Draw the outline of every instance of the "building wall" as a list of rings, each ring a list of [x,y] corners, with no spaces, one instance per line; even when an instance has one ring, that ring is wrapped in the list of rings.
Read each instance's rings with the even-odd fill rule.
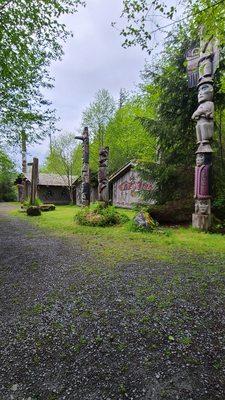
[[[70,200],[69,191],[67,187],[55,186],[38,186],[37,195],[43,203],[65,204],[69,204]]]
[[[65,204],[70,204],[70,199],[69,192],[67,187],[59,186],[38,186],[37,191],[37,197],[44,203]],[[26,199],[30,198],[31,192],[31,184],[28,180],[25,185],[25,195]],[[17,185],[18,187],[18,198],[20,202],[21,200],[21,196],[22,190],[21,192],[22,185]]]
[[[140,191],[142,190],[153,191],[153,182],[147,182],[143,181],[137,171],[133,171],[132,169],[127,172],[121,177],[113,183],[112,192],[112,196],[113,204],[118,207],[131,208],[133,204],[143,203],[144,201],[142,200]]]

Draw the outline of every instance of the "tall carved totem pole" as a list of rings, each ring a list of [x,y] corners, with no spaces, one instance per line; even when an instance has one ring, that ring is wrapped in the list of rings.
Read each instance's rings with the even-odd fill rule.
[[[35,205],[35,201],[37,196],[37,186],[39,182],[39,163],[38,158],[35,158],[34,156],[32,163],[28,163],[29,166],[32,166],[31,175],[31,192],[30,201],[30,205]]]
[[[88,129],[89,128],[85,127],[82,136],[78,136],[74,137],[82,141],[83,152],[82,163],[82,169],[81,173],[82,177],[81,196],[82,205],[85,206],[89,206],[90,202],[90,180],[89,159],[89,134]]]
[[[98,200],[103,202],[108,203],[109,199],[108,186],[108,176],[107,171],[108,161],[109,151],[109,147],[104,147],[106,148],[100,148],[99,155],[99,163],[98,182]]]
[[[208,230],[211,224],[212,217],[211,210],[211,204],[212,192],[211,188],[212,184],[212,152],[211,143],[213,138],[214,128],[213,77],[218,64],[219,55],[218,50],[218,46],[216,40],[212,37],[210,40],[206,41],[202,38],[200,44],[200,50],[197,58],[198,72],[197,76],[198,96],[198,109],[193,113],[192,118],[196,123],[196,129],[197,143],[198,147],[196,153],[195,180],[195,188],[194,192],[195,204],[195,211],[192,217],[192,223],[193,227],[204,230]],[[196,85],[192,80],[192,86]],[[196,59],[196,51],[195,53],[195,61]]]

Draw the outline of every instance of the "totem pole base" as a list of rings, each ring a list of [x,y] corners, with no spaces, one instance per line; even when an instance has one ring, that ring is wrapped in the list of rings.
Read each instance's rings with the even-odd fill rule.
[[[208,231],[211,226],[212,220],[212,214],[208,215],[200,214],[195,213],[197,214],[192,214],[192,227],[198,229],[206,231]]]

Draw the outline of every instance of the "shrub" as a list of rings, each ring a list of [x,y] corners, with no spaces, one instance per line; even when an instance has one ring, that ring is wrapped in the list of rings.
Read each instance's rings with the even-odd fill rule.
[[[222,221],[225,221],[225,197],[220,197],[216,199],[215,199],[212,204],[212,211],[215,216]]]
[[[130,219],[124,214],[119,213],[114,206],[108,206],[104,204],[106,203],[97,202],[88,207],[83,208],[79,210],[74,219],[77,223],[81,225],[96,226],[110,226],[127,222]]]
[[[194,198],[187,198],[189,199],[177,200],[168,202],[163,205],[148,205],[148,212],[151,214],[152,218],[162,224],[164,223],[169,224],[191,223],[192,214],[194,211]]]
[[[27,209],[27,215],[32,216],[40,216],[41,214],[41,212],[40,207],[36,206],[29,206]]]
[[[26,207],[30,207],[31,206],[30,201],[30,199],[27,199],[23,202],[22,206],[26,208]],[[43,203],[42,202],[39,198],[36,198],[33,206],[39,206]]]

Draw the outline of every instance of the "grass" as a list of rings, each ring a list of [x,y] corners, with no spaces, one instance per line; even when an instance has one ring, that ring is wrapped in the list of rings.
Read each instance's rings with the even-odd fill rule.
[[[222,317],[225,293],[224,284],[225,270],[224,265],[225,237],[217,234],[210,234],[197,231],[189,227],[185,228],[160,227],[155,231],[146,233],[129,231],[129,223],[120,226],[102,227],[79,226],[74,220],[74,216],[79,208],[74,206],[58,206],[55,211],[43,213],[38,217],[29,217],[18,210],[11,211],[12,215],[40,228],[45,232],[70,239],[81,244],[81,249],[88,249],[92,257],[80,257],[68,271],[65,288],[61,291],[62,281],[54,278],[54,287],[41,302],[35,301],[24,313],[25,318],[33,319],[33,325],[18,327],[17,340],[21,343],[29,338],[31,344],[30,329],[37,329],[34,339],[33,363],[36,369],[42,362],[43,357],[48,353],[56,366],[59,359],[71,366],[71,372],[75,361],[79,363],[81,372],[83,364],[86,371],[90,370],[90,365],[100,369],[99,382],[104,382],[109,375],[108,371],[120,379],[115,380],[117,398],[131,398],[133,394],[132,382],[136,382],[136,364],[140,375],[138,385],[142,385],[142,375],[149,380],[159,371],[171,377],[171,387],[167,380],[160,393],[162,397],[173,398],[180,390],[173,379],[181,369],[189,381],[193,374],[193,394],[196,389],[196,382],[201,382],[201,375],[205,374],[203,385],[214,390],[216,379],[221,386],[223,365],[221,360],[224,343],[222,335]],[[32,261],[28,267],[33,272],[41,270],[41,265],[32,256]],[[26,233],[27,242],[35,240],[35,231]],[[131,219],[136,213],[130,210],[120,210]],[[125,261],[140,261],[139,265],[121,265]],[[60,343],[62,355],[57,350]],[[94,368],[89,376],[94,376]],[[120,262],[119,268],[113,267]],[[48,328],[43,331],[39,326]],[[94,362],[91,354],[95,354]],[[103,364],[104,371],[99,368]],[[14,303],[18,302],[15,296]],[[112,356],[115,361],[111,363]]]
[[[38,217],[29,217],[18,210],[11,211],[11,214],[22,219],[26,220],[44,230],[62,236],[75,236],[76,240],[85,248],[92,252],[98,258],[106,260],[114,264],[123,261],[145,260],[152,258],[159,260],[171,261],[176,259],[177,252],[185,257],[186,261],[195,255],[200,255],[212,259],[213,255],[221,258],[225,252],[225,237],[218,234],[211,234],[202,232],[195,230],[190,227],[181,227],[177,228],[169,227],[162,227],[153,232],[131,232],[129,229],[129,223],[120,226],[104,227],[97,227],[81,226],[74,222],[74,216],[79,207],[75,206],[57,206],[55,211],[44,213]],[[135,211],[122,209],[121,212],[126,213],[131,220],[135,214]]]

